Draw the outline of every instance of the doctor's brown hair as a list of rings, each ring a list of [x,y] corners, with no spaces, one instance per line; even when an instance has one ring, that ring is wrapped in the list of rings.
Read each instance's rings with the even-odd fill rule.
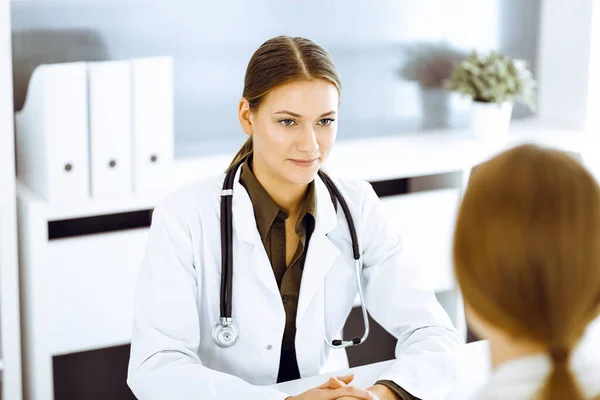
[[[300,37],[277,36],[264,42],[255,52],[250,60],[245,73],[243,96],[248,102],[252,111],[256,111],[267,94],[280,85],[294,81],[320,79],[325,79],[333,84],[341,95],[342,86],[333,61],[329,53],[320,46],[308,39]],[[252,153],[252,136],[250,136],[235,156],[228,169],[239,161]]]
[[[565,153],[532,145],[523,145],[507,151],[478,166],[472,173],[457,219],[453,247],[454,269],[466,303],[480,318],[509,335],[530,340],[545,347],[552,359],[553,369],[545,386],[539,395],[540,399],[578,400],[584,397],[570,369],[569,361],[572,350],[582,337],[587,326],[600,312],[600,188],[590,173],[573,158]]]

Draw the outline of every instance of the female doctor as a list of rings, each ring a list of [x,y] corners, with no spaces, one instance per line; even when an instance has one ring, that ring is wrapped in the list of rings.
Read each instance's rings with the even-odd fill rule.
[[[253,54],[246,71],[243,94],[238,111],[239,122],[249,138],[232,163],[226,174],[178,190],[155,208],[148,243],[135,294],[135,313],[128,382],[135,395],[142,400],[164,399],[225,400],[238,398],[267,400],[378,399],[444,399],[451,392],[456,376],[456,352],[462,341],[431,290],[418,279],[418,270],[402,264],[400,240],[369,184],[356,180],[330,178],[319,170],[330,153],[336,137],[341,84],[329,53],[308,39],[279,36],[267,41]],[[324,366],[337,349],[363,343],[365,336],[348,341],[337,340],[358,292],[373,318],[398,339],[395,364],[365,391],[349,385],[350,379],[328,383],[293,397],[267,385],[327,372]]]

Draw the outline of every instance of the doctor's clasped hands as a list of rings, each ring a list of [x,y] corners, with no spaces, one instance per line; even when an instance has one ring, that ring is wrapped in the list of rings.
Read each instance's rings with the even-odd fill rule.
[[[367,390],[358,388],[350,385],[355,376],[351,374],[343,377],[332,377],[324,384],[316,388],[307,391],[297,396],[293,396],[286,399],[287,400],[376,400],[394,400],[398,398],[392,391],[381,385],[377,385],[372,387]],[[378,395],[378,391],[384,394]]]

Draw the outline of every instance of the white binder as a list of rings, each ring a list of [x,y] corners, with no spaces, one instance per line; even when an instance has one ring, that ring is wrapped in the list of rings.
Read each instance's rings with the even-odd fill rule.
[[[132,170],[131,77],[131,65],[129,61],[106,61],[88,63],[89,117],[91,188],[92,197],[119,195],[126,195],[132,192]]]
[[[40,65],[34,71],[30,80],[24,107],[16,116],[17,168],[17,177],[49,201],[68,201],[88,198],[90,193],[89,168],[88,133],[87,67],[85,62]]]
[[[133,126],[133,151],[134,191],[143,192],[166,189],[172,176],[173,164],[173,65],[171,57],[156,57],[132,60]]]

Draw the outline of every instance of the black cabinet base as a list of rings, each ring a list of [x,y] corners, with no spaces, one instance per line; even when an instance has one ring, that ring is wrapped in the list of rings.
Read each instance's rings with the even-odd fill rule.
[[[364,344],[347,348],[346,351],[348,358],[349,366],[354,367],[384,361],[390,360],[395,358],[395,349],[397,341],[395,337],[390,334],[373,319],[369,315],[370,331],[368,339]],[[346,322],[344,329],[344,339],[349,340],[355,337],[361,337],[364,332],[364,327],[362,310],[359,306],[358,308],[353,308]]]
[[[130,347],[128,345],[53,357],[54,381],[54,400],[60,400],[132,400],[136,399],[128,387],[126,381]]]

